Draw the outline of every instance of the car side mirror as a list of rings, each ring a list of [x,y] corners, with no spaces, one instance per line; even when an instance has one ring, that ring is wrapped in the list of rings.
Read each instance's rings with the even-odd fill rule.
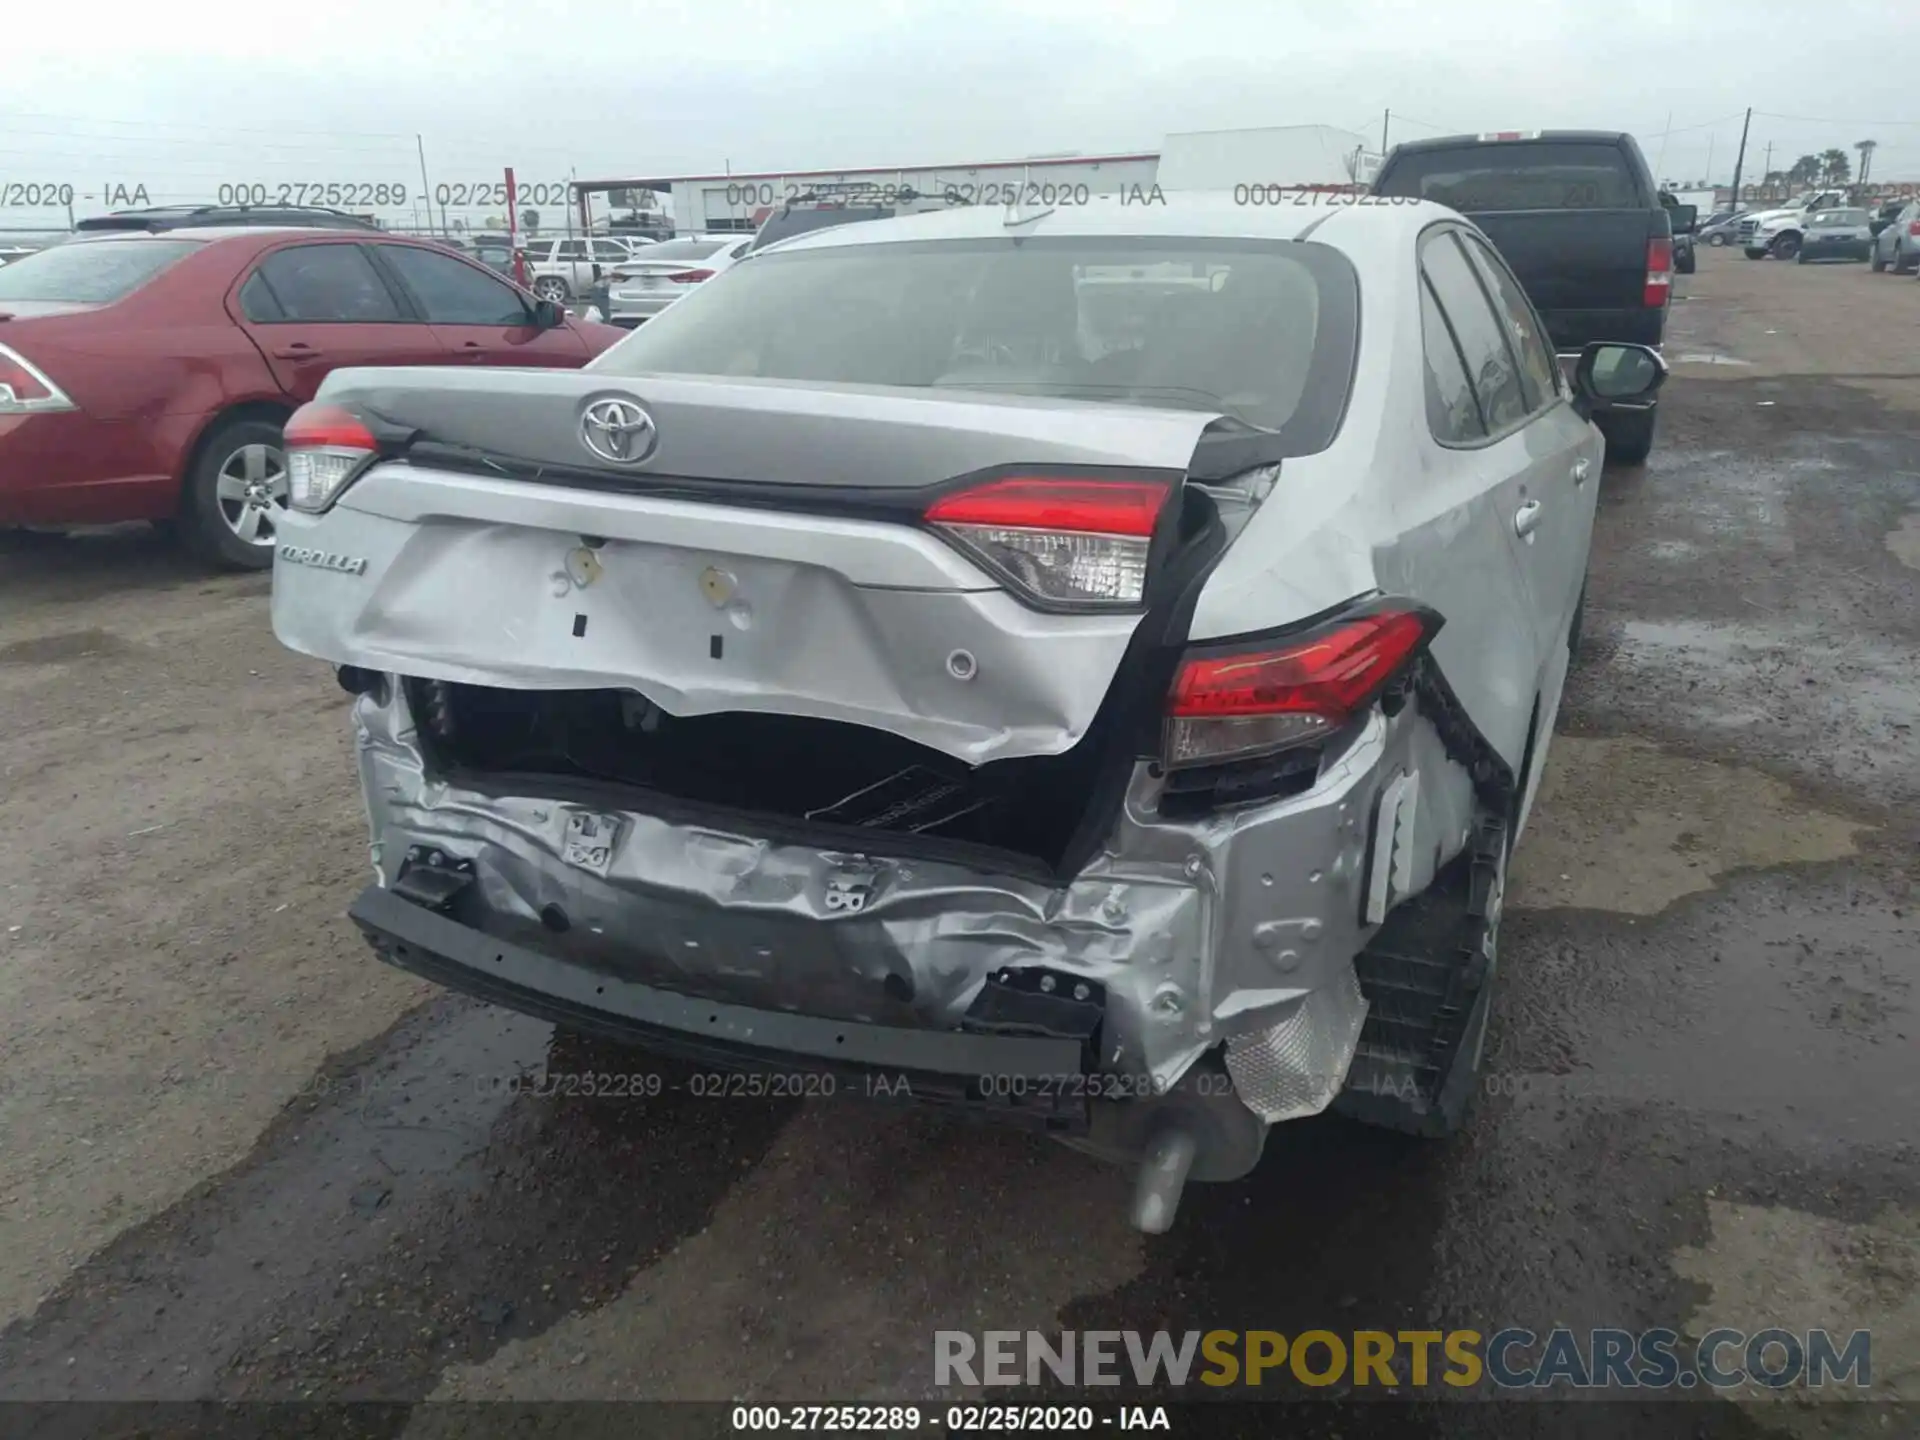
[[[542,331],[561,327],[566,321],[566,310],[557,302],[546,299],[536,299],[533,305],[533,325]]]
[[[1576,407],[1584,417],[1606,410],[1638,410],[1650,407],[1668,375],[1668,366],[1658,351],[1644,345],[1615,342],[1593,342],[1584,347],[1575,366],[1573,381]]]
[[[1672,234],[1677,235],[1694,233],[1697,225],[1698,212],[1696,206],[1680,204],[1671,208]]]

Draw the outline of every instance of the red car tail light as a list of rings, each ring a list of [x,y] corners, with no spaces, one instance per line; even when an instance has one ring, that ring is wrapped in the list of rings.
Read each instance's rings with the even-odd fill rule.
[[[297,409],[284,426],[283,441],[287,453],[290,507],[308,513],[320,513],[329,507],[352,478],[379,452],[379,442],[365,422],[342,406],[314,401]]]
[[[67,395],[37,367],[12,348],[0,344],[0,415],[64,411],[71,411],[77,408]]]
[[[1907,229],[1910,236],[1920,237],[1920,220],[1909,221]]]
[[[711,269],[700,268],[671,274],[667,277],[671,282],[679,284],[687,284],[698,283],[712,277],[716,272]]]
[[[1670,296],[1673,270],[1673,240],[1667,236],[1649,239],[1647,246],[1646,270],[1643,293],[1643,304],[1648,308],[1656,308],[1666,304]]]
[[[1142,603],[1152,537],[1173,486],[1167,481],[1013,476],[995,480],[941,497],[925,513],[925,519],[997,574],[1044,604],[1072,607],[1134,606]]]
[[[1182,661],[1169,696],[1163,758],[1169,769],[1218,763],[1261,755],[1326,736],[1371,705],[1440,628],[1440,616],[1407,602],[1387,602],[1360,614],[1348,614],[1300,635],[1236,651],[1190,654]]]

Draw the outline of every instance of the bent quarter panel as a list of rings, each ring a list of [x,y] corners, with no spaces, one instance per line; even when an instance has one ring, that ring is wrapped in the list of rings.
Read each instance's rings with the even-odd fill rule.
[[[1401,527],[1376,559],[1383,589],[1417,599],[1439,612],[1446,622],[1432,644],[1433,657],[1478,730],[1517,771],[1521,764],[1539,669],[1529,592],[1507,539],[1525,462],[1525,443],[1522,433],[1479,449],[1444,448],[1427,433],[1417,351],[1401,411],[1415,434],[1407,452],[1412,462],[1397,478],[1393,501]]]

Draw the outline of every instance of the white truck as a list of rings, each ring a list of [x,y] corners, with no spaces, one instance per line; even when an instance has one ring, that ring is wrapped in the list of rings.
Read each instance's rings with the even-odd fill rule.
[[[1777,208],[1757,210],[1739,217],[1738,240],[1747,258],[1756,260],[1770,256],[1790,261],[1797,255],[1804,230],[1805,218],[1810,212],[1825,208],[1845,207],[1850,203],[1846,191],[1834,189],[1806,193]]]

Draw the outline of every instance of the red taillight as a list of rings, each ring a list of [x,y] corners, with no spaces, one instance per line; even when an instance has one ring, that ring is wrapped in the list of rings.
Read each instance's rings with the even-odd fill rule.
[[[695,269],[672,274],[667,277],[672,283],[685,284],[697,283],[712,277],[716,272],[709,269]]]
[[[1667,304],[1671,290],[1673,267],[1673,241],[1667,237],[1658,237],[1648,240],[1643,303],[1649,309]]]
[[[1340,620],[1282,644],[1234,653],[1191,655],[1183,661],[1169,697],[1165,760],[1170,768],[1206,764],[1270,752],[1326,735],[1366,708],[1438,627],[1438,617],[1422,609],[1385,607],[1368,614]]]
[[[76,408],[70,399],[41,371],[18,352],[0,344],[0,415],[56,411],[70,411]]]
[[[930,522],[945,524],[971,524],[1135,536],[1151,536],[1170,487],[1162,481],[1117,481],[1015,477],[994,481],[940,498],[925,514]]]
[[[296,410],[283,428],[283,442],[287,453],[290,506],[312,514],[325,510],[378,450],[378,440],[364,422],[343,406],[312,401]]]
[[[1920,237],[1920,220],[1909,221],[1908,228],[1908,235],[1913,236]]]
[[[1143,601],[1148,553],[1158,520],[1173,487],[1161,480],[1115,480],[1017,476],[995,480],[941,497],[926,511],[925,518],[993,570],[1039,601],[1066,607],[1136,605]]]

